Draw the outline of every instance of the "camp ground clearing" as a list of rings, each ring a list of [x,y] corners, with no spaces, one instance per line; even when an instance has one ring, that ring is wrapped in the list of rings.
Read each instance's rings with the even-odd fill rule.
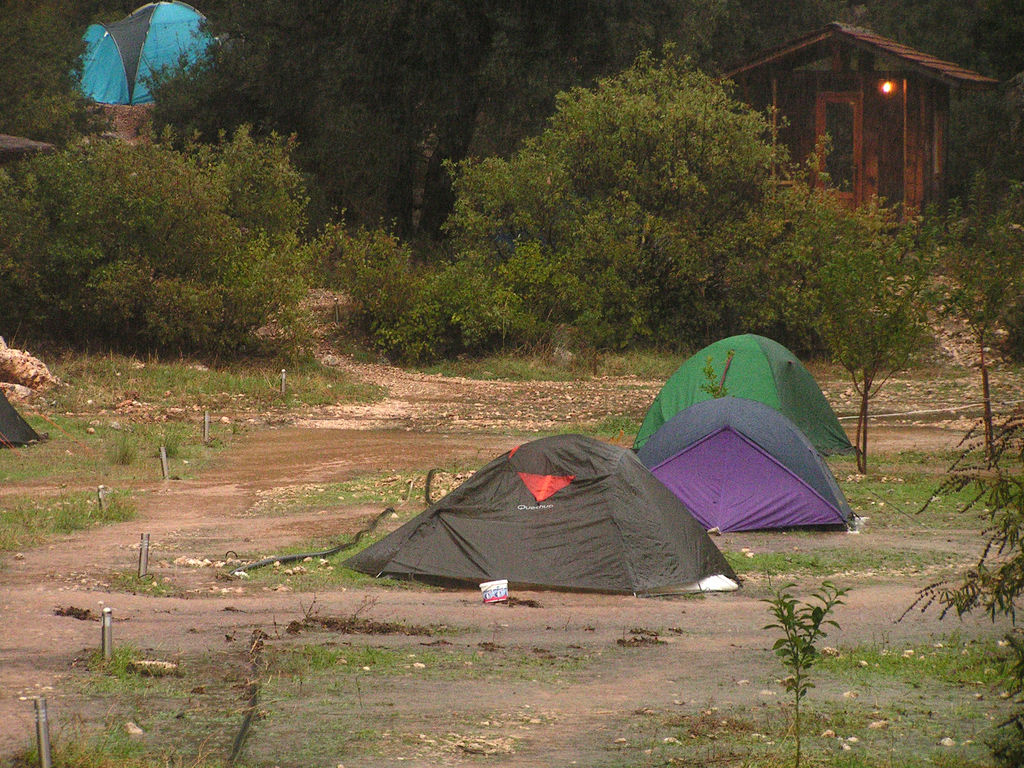
[[[495,381],[409,372],[345,360],[342,368],[351,378],[388,388],[383,400],[334,406],[246,407],[244,399],[214,412],[213,445],[198,445],[202,412],[189,408],[176,419],[194,431],[180,441],[167,481],[148,451],[119,466],[104,449],[116,436],[109,426],[167,429],[157,417],[192,404],[163,402],[148,409],[144,397],[116,412],[115,402],[84,403],[41,445],[0,453],[4,509],[33,500],[42,515],[63,500],[94,495],[97,476],[115,477],[111,492],[129,497],[135,519],[86,528],[1,554],[0,591],[5,625],[0,637],[0,759],[5,764],[32,765],[35,736],[33,697],[47,698],[54,752],[62,766],[226,766],[237,744],[235,765],[247,766],[769,766],[791,760],[789,717],[764,601],[771,584],[793,583],[805,595],[827,578],[850,590],[806,700],[805,765],[992,766],[987,744],[1010,705],[998,666],[1005,626],[976,617],[940,620],[936,611],[907,611],[921,587],[971,566],[980,551],[981,520],[960,514],[954,498],[918,513],[953,458],[977,401],[975,371],[947,366],[918,369],[887,384],[873,412],[904,415],[873,419],[871,475],[857,476],[851,457],[827,459],[854,511],[867,518],[862,532],[730,532],[714,539],[744,583],[738,592],[667,599],[513,588],[508,605],[483,605],[479,591],[377,581],[339,567],[341,556],[260,569],[246,579],[230,578],[230,561],[315,549],[352,536],[389,505],[396,512],[383,523],[391,529],[424,510],[425,474],[436,467],[434,498],[504,452],[546,433],[587,432],[626,447],[642,417],[662,382],[626,375],[574,381]],[[838,370],[813,370],[842,419],[854,413],[854,400]],[[993,376],[999,401],[1020,400],[1024,375],[1007,366]],[[113,659],[99,656],[102,608],[112,607]],[[141,580],[136,573],[141,533],[150,534],[149,574]],[[162,676],[140,661],[171,662]],[[34,428],[43,426],[31,409],[21,409]],[[125,360],[124,377],[140,374]]]

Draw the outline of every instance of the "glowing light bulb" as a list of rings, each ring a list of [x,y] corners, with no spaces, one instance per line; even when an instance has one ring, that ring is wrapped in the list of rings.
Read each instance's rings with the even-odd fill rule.
[[[880,88],[881,92],[885,95],[889,95],[893,93],[895,89],[895,84],[892,80],[887,80],[881,83]]]

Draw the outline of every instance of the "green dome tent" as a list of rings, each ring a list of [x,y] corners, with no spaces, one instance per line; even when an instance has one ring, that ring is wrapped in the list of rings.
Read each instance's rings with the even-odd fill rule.
[[[660,427],[677,413],[695,403],[711,399],[714,395],[704,389],[709,384],[704,368],[710,357],[717,384],[722,384],[727,395],[759,401],[782,413],[804,433],[817,450],[823,454],[852,453],[854,449],[832,409],[813,377],[790,350],[773,340],[753,334],[744,334],[723,339],[704,348],[686,360],[666,383],[648,410],[634,443],[634,449],[639,450]]]
[[[152,102],[153,97],[148,88],[151,76],[162,68],[194,63],[203,55],[213,39],[203,28],[205,18],[191,6],[176,0],[172,2],[155,2],[142,6],[120,21],[108,24],[92,24],[86,31],[84,38],[86,45],[81,78],[81,90],[88,97],[100,103],[113,104],[140,104]]]

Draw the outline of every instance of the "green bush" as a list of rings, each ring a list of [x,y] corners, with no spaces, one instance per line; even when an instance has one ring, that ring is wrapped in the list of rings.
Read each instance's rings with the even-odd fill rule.
[[[230,353],[253,347],[256,330],[274,320],[282,336],[297,340],[300,330],[294,310],[305,292],[307,251],[299,243],[305,204],[300,177],[287,160],[287,146],[278,140],[256,143],[245,129],[217,147],[172,149],[169,143],[96,142],[18,164],[0,187],[0,303],[5,307],[0,333],[15,331],[84,346],[104,346],[169,353]]]
[[[679,342],[686,345],[721,332],[737,306],[735,284],[746,278],[750,268],[734,266],[767,249],[759,241],[772,235],[756,217],[771,196],[770,177],[774,164],[785,158],[767,139],[768,127],[763,117],[737,102],[723,85],[668,54],[662,62],[646,54],[621,75],[601,81],[594,90],[576,89],[559,95],[557,109],[545,133],[527,142],[512,158],[464,162],[453,169],[456,204],[447,224],[464,277],[475,272],[477,282],[491,289],[478,297],[484,322],[473,324],[474,333],[463,335],[459,346],[470,352],[492,352],[498,344],[515,346],[564,337],[568,328],[574,343],[586,348],[621,348],[638,344]],[[773,315],[762,319],[762,327],[779,319]],[[493,317],[500,306],[507,316]]]
[[[372,337],[400,321],[414,301],[420,280],[409,246],[384,229],[370,230],[362,228],[348,229],[341,225],[329,225],[312,245],[314,263],[318,265],[322,279],[329,285],[344,290],[351,302],[350,315],[359,329]]]
[[[0,133],[59,143],[64,143],[98,128],[101,119],[77,87],[75,72],[85,48],[82,36],[86,21],[78,4],[59,0],[33,0],[33,2],[0,2],[0,27],[3,31],[2,56],[0,62],[0,126]]]

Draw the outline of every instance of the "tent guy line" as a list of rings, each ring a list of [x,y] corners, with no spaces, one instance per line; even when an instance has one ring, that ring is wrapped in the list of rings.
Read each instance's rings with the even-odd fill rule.
[[[965,410],[973,408],[981,407],[985,404],[981,402],[957,406],[953,406],[944,408],[913,410],[915,411],[896,412],[869,414],[868,419],[939,413],[944,413]],[[1012,401],[1001,401],[993,403],[993,405],[1010,406],[1021,404],[1024,400],[1014,400]],[[837,416],[840,421],[857,419],[857,415]]]

